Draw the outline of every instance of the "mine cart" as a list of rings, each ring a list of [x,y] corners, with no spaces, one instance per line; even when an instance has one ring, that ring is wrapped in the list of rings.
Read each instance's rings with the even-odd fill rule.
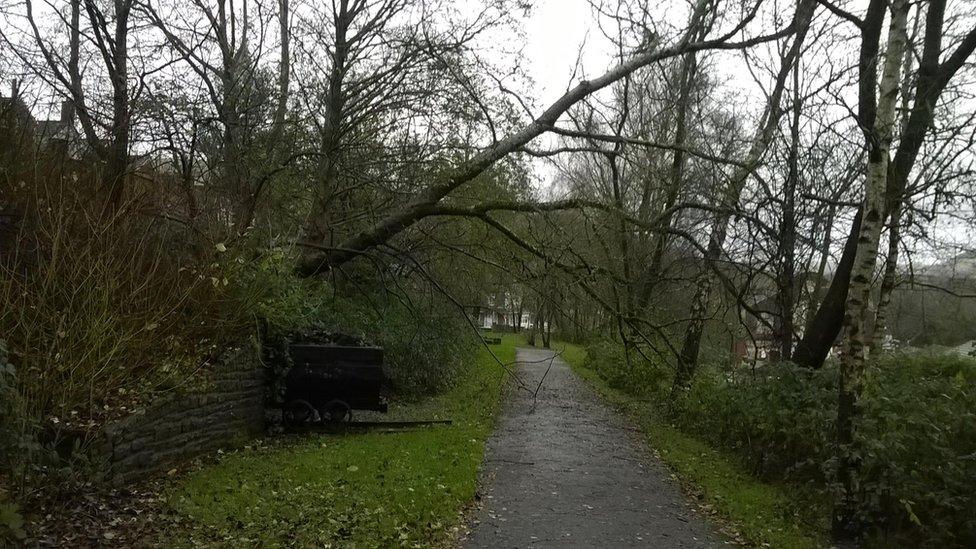
[[[378,347],[330,345],[318,344],[291,344],[287,350],[292,364],[285,377],[283,419],[287,424],[298,425],[318,422],[337,423],[350,421],[353,410],[373,410],[386,413],[388,407],[381,397],[381,389],[384,381],[383,368],[383,349]]]

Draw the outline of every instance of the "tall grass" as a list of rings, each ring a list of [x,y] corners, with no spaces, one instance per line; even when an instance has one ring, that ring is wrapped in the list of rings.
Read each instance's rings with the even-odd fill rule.
[[[231,264],[216,251],[202,256],[185,229],[136,212],[133,204],[111,220],[98,215],[97,204],[89,198],[90,185],[75,178],[55,178],[30,184],[30,194],[19,198],[20,217],[16,239],[0,253],[0,328],[16,368],[15,393],[21,412],[13,425],[0,426],[15,431],[58,431],[66,426],[83,427],[133,408],[137,396],[185,382],[222,340],[247,320],[228,279]]]

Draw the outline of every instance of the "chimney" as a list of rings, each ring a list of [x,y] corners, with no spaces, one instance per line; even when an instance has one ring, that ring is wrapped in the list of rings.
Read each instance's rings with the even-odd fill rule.
[[[64,123],[73,123],[75,113],[74,106],[74,102],[71,100],[63,100],[61,103],[60,121]]]
[[[19,95],[19,83],[20,85],[19,79],[12,79],[11,84],[11,99],[18,99]]]

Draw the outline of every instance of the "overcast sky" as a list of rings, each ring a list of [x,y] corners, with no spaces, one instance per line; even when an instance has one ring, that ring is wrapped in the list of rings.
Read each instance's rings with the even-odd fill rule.
[[[600,74],[613,62],[613,47],[596,26],[589,3],[585,0],[538,0],[525,23],[526,38],[524,51],[527,71],[537,84],[534,91],[541,104],[547,104],[555,99],[567,89],[573,69],[576,63],[580,46],[584,45],[581,60],[588,75]]]
[[[564,93],[569,85],[577,83],[571,77],[578,58],[582,63],[585,76],[592,77],[601,74],[614,63],[615,50],[612,43],[602,34],[588,0],[534,0],[532,10],[524,21],[523,66],[535,84],[526,92],[534,98],[536,107],[543,108]],[[943,260],[958,253],[959,248],[968,248],[976,237],[976,229],[958,219],[940,219],[932,223],[931,228],[947,246],[940,250],[918,250],[918,260],[922,263]],[[750,76],[742,59],[734,54],[713,54],[720,56],[720,61],[712,64],[712,69],[723,83],[725,91],[749,96],[758,93],[758,87]],[[537,189],[545,194],[550,190],[555,172],[554,168],[542,161],[536,161]],[[815,65],[816,57],[805,62]],[[680,20],[671,23],[681,26]],[[968,217],[971,213],[962,213]]]

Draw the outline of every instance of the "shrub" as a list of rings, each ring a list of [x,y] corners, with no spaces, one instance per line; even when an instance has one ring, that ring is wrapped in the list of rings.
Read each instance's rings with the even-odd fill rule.
[[[976,546],[976,394],[976,361],[955,355],[902,354],[884,358],[873,368],[864,402],[863,420],[860,429],[864,455],[862,469],[864,500],[863,514],[870,524],[879,525],[879,535],[889,537],[892,542],[908,544],[922,540],[966,547]]]
[[[921,544],[976,547],[976,417],[976,360],[955,355],[917,353],[888,355],[869,364],[857,434],[862,460],[859,476],[861,491],[859,512],[872,544],[883,546],[916,546]],[[835,475],[837,451],[834,443],[837,391],[837,364],[829,362],[821,370],[804,369],[788,363],[732,368],[703,364],[688,392],[671,401],[669,371],[645,360],[632,361],[629,370],[620,344],[601,342],[588,347],[589,366],[615,387],[629,392],[653,396],[659,412],[680,429],[694,434],[715,446],[735,451],[761,478],[798,484],[822,502],[821,512],[810,510],[815,520],[824,520],[829,503],[838,497]]]
[[[402,396],[413,397],[438,392],[452,386],[464,360],[470,356],[478,337],[457,309],[445,301],[417,294],[402,288],[395,295],[385,288],[358,287],[356,298],[345,297],[331,284],[322,280],[297,279],[291,274],[287,257],[271,254],[267,260],[259,264],[258,270],[247,275],[254,287],[261,288],[257,314],[266,321],[271,334],[299,334],[311,332],[348,334],[384,348],[386,374],[394,390]]]
[[[400,304],[392,304],[383,310],[383,314],[368,326],[364,327],[364,331],[385,347],[386,365],[391,382],[398,391],[408,396],[412,396],[441,391],[453,386],[465,360],[471,357],[477,337],[456,311],[450,310],[446,304],[417,310]]]
[[[949,355],[891,355],[870,365],[857,433],[862,459],[860,474],[861,497],[859,513],[875,543],[913,545],[921,542],[965,546],[976,545],[976,439],[976,361]],[[829,363],[821,371],[810,371],[788,364],[774,364],[730,376],[706,367],[689,393],[669,408],[675,422],[683,429],[692,431],[718,445],[737,451],[761,476],[803,484],[821,495],[824,502],[834,501],[838,495],[834,477],[836,462],[833,431],[836,414],[837,366]]]
[[[168,242],[152,224],[119,224],[106,235],[70,225],[51,227],[56,242],[31,254],[26,253],[0,266],[0,328],[7,337],[20,368],[19,389],[28,413],[37,418],[97,417],[143,389],[149,390],[162,383],[179,383],[188,372],[192,372],[222,337],[232,333],[245,322],[228,302],[228,279],[218,262],[204,264],[187,257],[172,254]]]
[[[0,460],[0,470],[34,492],[43,483],[57,490],[66,489],[68,477],[82,477],[88,436],[104,421],[126,415],[154,392],[194,381],[205,359],[248,324],[246,309],[232,297],[234,259],[212,246],[207,253],[192,244],[187,229],[132,211],[104,221],[83,195],[86,183],[66,178],[39,182],[18,202],[22,215],[14,243],[0,252],[0,332],[6,340],[9,357],[0,376],[3,452],[10,449],[9,459]]]
[[[604,340],[591,343],[586,346],[587,366],[595,371],[612,387],[639,395],[649,395],[659,393],[664,385],[668,383],[673,373],[668,366],[656,360],[650,355],[632,349],[628,355],[627,350],[618,343]]]

